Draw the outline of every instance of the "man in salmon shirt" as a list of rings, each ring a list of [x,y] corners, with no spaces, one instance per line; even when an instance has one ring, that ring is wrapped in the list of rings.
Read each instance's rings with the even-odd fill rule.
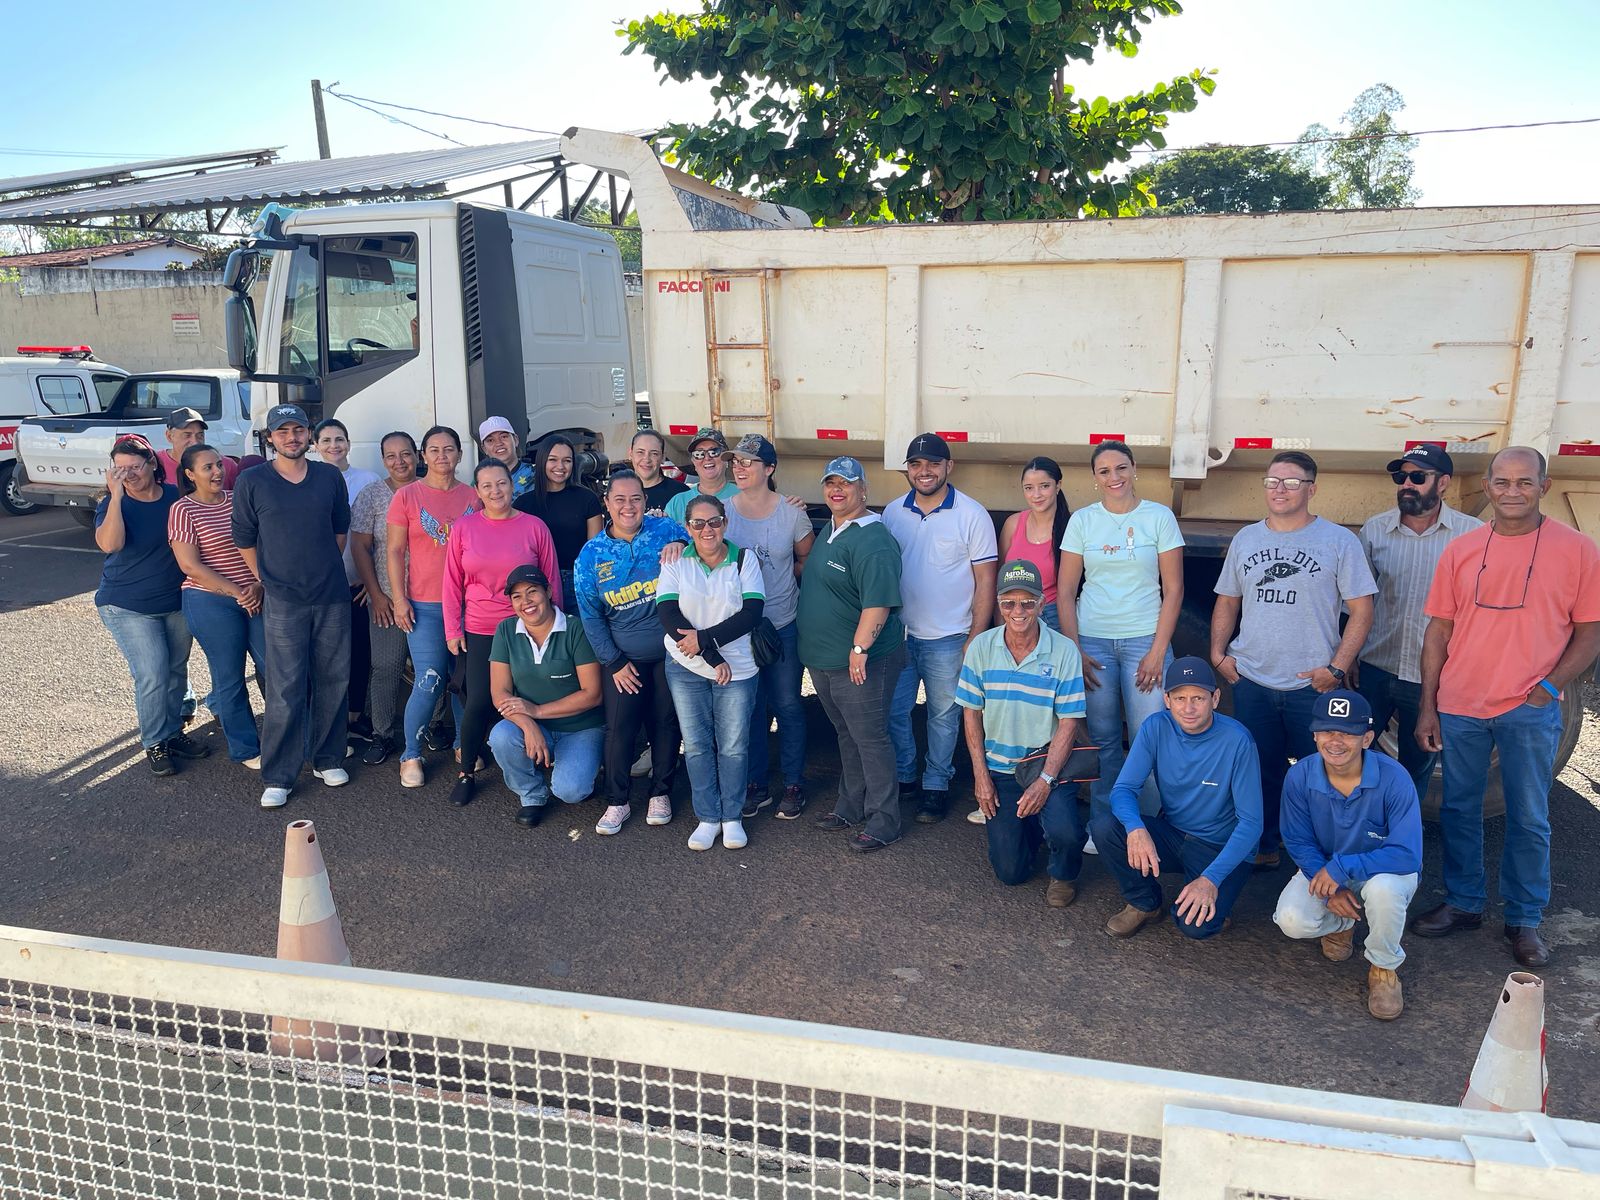
[[[1446,901],[1412,921],[1411,931],[1424,937],[1480,927],[1487,898],[1483,853],[1483,802],[1491,752],[1498,749],[1507,820],[1500,879],[1506,929],[1515,961],[1527,968],[1544,967],[1550,955],[1538,929],[1550,897],[1550,836],[1548,802],[1563,722],[1560,699],[1600,650],[1600,550],[1591,538],[1540,513],[1540,502],[1550,487],[1544,455],[1529,447],[1507,447],[1494,456],[1484,481],[1494,520],[1452,542],[1441,557],[1425,607],[1430,620],[1421,653],[1422,695],[1415,736],[1424,751],[1443,753],[1444,793],[1440,814]]]

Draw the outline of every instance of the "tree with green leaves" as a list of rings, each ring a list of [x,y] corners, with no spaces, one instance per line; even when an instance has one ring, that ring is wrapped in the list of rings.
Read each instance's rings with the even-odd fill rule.
[[[1378,83],[1362,92],[1343,116],[1343,124],[1337,132],[1315,123],[1302,134],[1298,151],[1302,164],[1328,177],[1331,186],[1331,207],[1403,207],[1415,205],[1421,194],[1411,183],[1414,167],[1411,156],[1418,140],[1400,130],[1394,116],[1406,106],[1402,95],[1388,84]]]
[[[1162,147],[1169,113],[1191,111],[1215,81],[1199,69],[1122,99],[1080,96],[1065,79],[1068,64],[1087,64],[1103,49],[1136,55],[1144,25],[1182,10],[1175,0],[700,0],[698,11],[660,13],[625,25],[626,51],[648,55],[667,79],[710,79],[718,112],[704,124],[670,126],[674,156],[693,173],[776,202],[799,207],[828,223],[886,219],[994,220],[1124,213],[1149,205],[1148,194],[1104,173],[1137,146]]]
[[[1331,192],[1330,181],[1301,162],[1295,154],[1260,146],[1246,147],[1210,144],[1160,157],[1130,173],[1130,182],[1144,185],[1155,198],[1154,215],[1183,215],[1199,213],[1253,213],[1312,210],[1325,207]]]

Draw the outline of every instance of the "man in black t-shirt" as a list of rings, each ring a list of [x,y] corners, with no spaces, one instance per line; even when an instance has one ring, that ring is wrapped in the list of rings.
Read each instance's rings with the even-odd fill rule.
[[[242,473],[233,493],[232,530],[243,559],[263,585],[266,658],[263,668],[266,705],[262,733],[263,809],[283,806],[295,784],[309,748],[315,776],[328,786],[342,786],[350,778],[341,765],[346,753],[351,613],[341,551],[351,522],[347,491],[341,472],[333,466],[304,459],[310,443],[308,417],[298,405],[280,404],[269,410],[266,425],[276,457]]]

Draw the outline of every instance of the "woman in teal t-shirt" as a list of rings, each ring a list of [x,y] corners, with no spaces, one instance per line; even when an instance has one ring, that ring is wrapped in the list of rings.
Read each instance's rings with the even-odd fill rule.
[[[1131,737],[1148,716],[1163,709],[1161,681],[1182,602],[1182,536],[1169,508],[1136,496],[1136,465],[1127,444],[1106,440],[1095,447],[1090,462],[1100,502],[1073,512],[1063,536],[1057,584],[1061,631],[1076,641],[1083,659],[1088,732],[1100,750],[1101,778],[1091,785],[1091,820],[1110,810],[1109,795],[1124,760],[1123,726]],[[1082,581],[1083,589],[1075,607],[1070,601]],[[1152,810],[1157,798],[1147,784]]]

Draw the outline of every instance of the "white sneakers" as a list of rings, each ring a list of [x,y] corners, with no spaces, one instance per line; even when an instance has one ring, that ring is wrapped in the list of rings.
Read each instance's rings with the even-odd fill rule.
[[[338,767],[322,770],[313,769],[313,775],[327,786],[332,787],[340,787],[348,783],[350,778],[349,774],[345,769]]]
[[[261,770],[261,756],[259,755],[240,761],[240,765],[248,769],[256,771]]]
[[[748,837],[740,820],[720,822],[700,821],[687,842],[688,848],[695,851],[702,851],[711,849],[720,833],[725,848],[732,850],[744,848],[748,843]]]
[[[409,788],[421,788],[424,783],[424,771],[421,759],[404,759],[400,764],[400,779],[402,787]]]
[[[748,838],[741,820],[721,822],[721,830],[724,848],[732,850],[744,848],[748,843]]]
[[[595,827],[595,833],[602,835],[614,835],[618,833],[624,824],[631,816],[631,807],[627,805],[613,805],[608,807]]]
[[[650,747],[646,746],[630,768],[630,777],[637,778],[649,775],[652,770],[652,755]]]
[[[260,799],[260,807],[264,809],[273,809],[282,807],[287,803],[291,789],[278,787],[268,787],[263,792]]]
[[[649,797],[646,820],[648,825],[659,826],[669,824],[672,818],[672,811],[670,799],[666,794]]]
[[[987,820],[981,808],[975,808],[967,814],[966,820],[971,823],[979,825],[985,824]]]
[[[1094,843],[1092,836],[1087,836],[1083,848],[1083,853],[1090,855],[1098,855],[1098,850]]]

